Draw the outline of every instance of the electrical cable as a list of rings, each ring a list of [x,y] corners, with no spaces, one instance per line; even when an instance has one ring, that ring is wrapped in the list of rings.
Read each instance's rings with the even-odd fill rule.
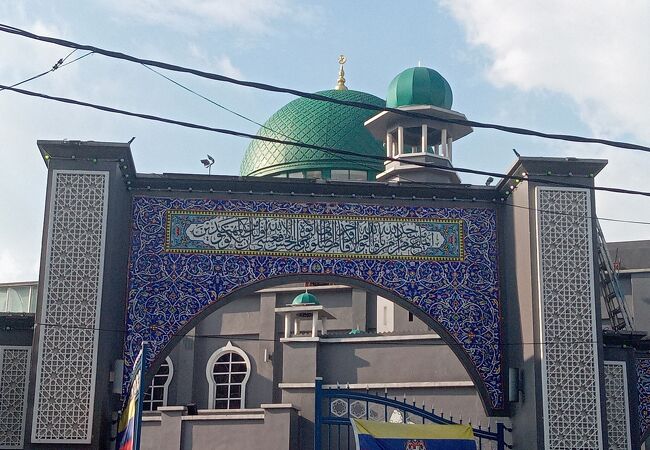
[[[213,100],[194,90],[154,69],[144,64],[141,65],[156,74],[169,81],[179,87],[222,109],[235,115],[243,119],[256,125],[269,130],[277,134],[281,134],[274,131],[268,127],[235,111]]]
[[[224,106],[169,77],[142,63],[144,67],[178,86],[218,107],[231,113],[241,118],[277,134],[291,139],[291,138],[239,113],[231,109]],[[49,70],[41,73],[10,86],[12,88],[41,77],[59,68],[75,62],[93,53],[93,50],[67,63],[64,62],[79,49],[74,48],[70,53],[60,60]],[[606,218],[599,218],[599,220],[627,223],[640,224],[650,224],[650,222],[637,221],[620,219]],[[517,205],[507,205],[518,208],[524,208],[530,210],[538,210],[534,208]],[[345,161],[350,161],[340,155],[333,155]],[[364,165],[361,161],[356,161],[360,164]],[[415,181],[407,179],[403,178],[407,181]],[[5,90],[4,86],[0,91]],[[371,168],[369,165],[365,167]]]
[[[21,94],[74,105],[87,107],[103,111],[165,123],[240,137],[319,150],[361,158],[385,161],[399,161],[399,159],[385,156],[361,154],[351,151],[304,143],[278,139],[227,129],[213,127],[147,114],[134,112],[97,104],[85,102],[63,97],[59,97],[12,87],[0,84],[0,87]],[[549,185],[568,187],[577,187],[597,191],[602,191],[650,197],[650,192],[613,187],[597,186],[586,186],[578,184],[538,178],[517,176],[481,170],[458,167],[451,167],[424,162],[410,161],[410,164],[425,167],[434,168],[446,171],[477,174],[518,181],[526,181]]]
[[[212,334],[194,335],[173,333],[168,337],[178,337],[192,339],[220,339],[227,340],[234,339],[257,342],[278,342],[278,339],[272,339],[256,337],[251,337],[247,335],[219,334]],[[585,340],[564,340],[560,342],[539,341],[523,342],[503,342],[499,345],[505,346],[548,345],[558,345],[597,344],[599,341]],[[81,326],[77,326],[47,323],[35,322],[34,326],[53,327],[64,329],[96,331],[110,333],[127,334],[127,330]],[[391,342],[391,345],[430,345],[453,346],[459,346],[464,348],[462,343],[456,342],[446,342],[439,334],[438,336],[441,342],[429,343],[410,343]],[[33,328],[24,328],[12,327],[11,330],[26,331],[33,331]],[[348,337],[347,335],[333,335],[329,338],[339,338]],[[377,341],[376,344],[385,344],[385,341]],[[391,335],[391,337],[398,337],[406,335]],[[473,347],[478,347],[482,344],[474,344]],[[383,335],[377,332],[377,336],[383,336]],[[434,329],[432,335],[436,333]]]
[[[109,50],[94,46],[81,44],[71,41],[39,35],[8,25],[0,23],[0,31],[36,40],[70,48],[86,50],[109,57],[178,72],[189,73],[200,77],[247,87],[273,92],[285,93],[301,97],[380,112],[386,111],[408,117],[432,120],[432,117],[425,114],[388,107],[381,107],[361,102],[350,101],[337,99],[318,94],[256,82],[245,81],[217,74],[194,69],[160,61],[144,59],[123,53]],[[493,129],[514,134],[524,135],[563,141],[599,144],[615,147],[646,152],[650,152],[650,147],[626,142],[572,135],[546,133],[528,129],[462,119],[440,118],[436,116],[435,120],[445,123],[455,124],[479,128]]]
[[[243,115],[203,95],[175,80],[143,64],[144,67],[148,69],[185,90],[207,101],[212,104],[241,118],[266,129],[277,135],[281,135],[287,138],[292,139],[290,137]],[[76,48],[66,56],[58,61],[51,69],[10,86],[12,88],[30,81],[50,73],[59,68],[73,63],[92,54],[94,52],[89,52],[69,62],[65,63],[68,58],[78,50]],[[600,220],[626,223],[650,225],[650,222],[637,221],[620,219],[606,218],[597,218]],[[531,210],[540,211],[539,209],[518,205],[506,204],[509,206]],[[342,156],[334,154],[333,155],[344,161],[351,161]],[[360,164],[374,170],[373,168],[364,164],[360,161],[354,161]],[[410,180],[404,177],[403,178],[407,181],[415,182],[415,180]],[[592,220],[593,216],[583,216]],[[424,185],[434,186],[427,183],[419,183]],[[566,215],[578,216],[578,215],[567,213]],[[1,91],[7,88],[1,88]]]
[[[66,56],[60,59],[53,65],[51,69],[45,71],[21,81],[9,86],[9,88],[13,88],[39,78],[53,72],[59,68],[64,67],[77,61],[93,53],[90,52],[71,61],[66,63],[65,62],[71,55],[77,51],[76,48]],[[4,88],[0,88],[0,92],[8,88],[2,87]]]

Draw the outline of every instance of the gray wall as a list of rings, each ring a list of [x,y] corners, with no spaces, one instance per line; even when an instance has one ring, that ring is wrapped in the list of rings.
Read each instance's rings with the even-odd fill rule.
[[[142,427],[141,446],[143,450],[217,449],[222,450],[234,448],[298,450],[298,411],[286,405],[265,405],[264,409],[236,414],[218,414],[189,416],[180,408],[163,408],[161,412],[147,415]]]
[[[441,340],[416,342],[406,341],[382,343],[382,342],[320,344],[318,357],[319,376],[323,377],[325,383],[371,383],[404,382],[459,381],[471,381],[467,372],[448,346]]]
[[[32,314],[24,314],[19,315],[13,314],[0,314],[0,346],[31,346],[32,344],[33,335],[34,315]]]
[[[527,183],[522,183],[511,195],[508,203],[519,207],[507,207],[503,209],[500,232],[503,244],[501,250],[502,273],[506,273],[503,294],[505,301],[505,313],[510,319],[504,323],[506,342],[510,344],[505,347],[506,355],[509,365],[519,369],[523,380],[523,392],[519,402],[510,402],[513,424],[513,442],[534,442],[541,448],[543,443],[541,392],[541,373],[539,365],[539,356],[534,345],[522,345],[523,342],[538,342],[539,338],[536,305],[533,299],[537,291],[533,269],[535,262],[534,250],[535,246],[534,225],[534,211],[526,209],[533,205],[532,196]]]

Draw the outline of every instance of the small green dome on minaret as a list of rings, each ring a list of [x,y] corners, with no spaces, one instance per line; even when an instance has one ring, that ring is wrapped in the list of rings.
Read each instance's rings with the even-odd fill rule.
[[[444,77],[434,70],[426,67],[414,67],[405,70],[395,77],[389,85],[386,103],[386,107],[396,108],[404,106],[417,105],[429,105],[441,108],[451,109],[453,98],[451,87]]]
[[[292,302],[292,305],[320,305],[319,301],[317,299],[313,294],[306,292],[305,292],[296,296]]]

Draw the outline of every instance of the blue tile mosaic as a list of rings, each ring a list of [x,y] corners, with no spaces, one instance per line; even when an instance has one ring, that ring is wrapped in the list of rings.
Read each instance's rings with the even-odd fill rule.
[[[189,199],[135,196],[133,202],[132,233],[130,256],[125,352],[125,377],[127,381],[142,340],[150,342],[149,361],[154,360],[187,323],[207,308],[242,288],[267,279],[299,274],[329,275],[358,280],[374,285],[416,305],[448,332],[455,342],[449,342],[456,350],[464,352],[473,364],[489,396],[489,404],[495,409],[504,409],[503,357],[501,351],[500,307],[496,211],[486,208],[433,208],[341,203],[305,203],[202,199]],[[260,251],[248,253],[225,246],[214,252],[215,246],[192,246],[185,252],[169,247],[170,243],[189,245],[179,237],[188,230],[177,230],[171,226],[174,217],[188,213],[187,217],[194,217],[197,212],[206,216],[205,221],[218,216],[238,215],[271,217],[275,216],[313,218],[335,221],[344,218],[351,221],[389,223],[401,230],[409,223],[424,223],[424,239],[428,239],[424,252],[411,252],[397,241],[393,247],[381,244],[384,253],[368,254],[367,249],[380,247],[359,241],[357,247],[364,251],[325,255],[317,251],[295,252],[289,247],[273,252],[262,246]],[[449,241],[453,227],[441,227],[435,223],[459,224],[458,243],[450,248],[456,253],[447,255],[433,250],[437,237],[430,234],[443,229]],[[399,257],[386,257],[386,252],[397,252]],[[196,227],[197,221],[193,219],[185,222]]]
[[[639,406],[639,425],[641,437],[641,442],[644,442],[650,431],[650,356],[646,355],[639,355],[636,360],[637,378],[638,382]]]

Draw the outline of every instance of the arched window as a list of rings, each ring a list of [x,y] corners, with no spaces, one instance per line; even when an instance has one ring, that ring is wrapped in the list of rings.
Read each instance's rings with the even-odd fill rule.
[[[154,411],[161,406],[167,406],[167,401],[168,387],[172,379],[173,373],[173,365],[171,360],[168,356],[162,364],[161,364],[150,385],[145,393],[143,401],[143,411]]]
[[[206,374],[209,385],[209,390],[208,409],[236,409],[245,408],[245,404],[246,384],[250,375],[251,366],[249,357],[240,349],[228,342],[226,346],[219,349],[210,357],[206,369]]]

